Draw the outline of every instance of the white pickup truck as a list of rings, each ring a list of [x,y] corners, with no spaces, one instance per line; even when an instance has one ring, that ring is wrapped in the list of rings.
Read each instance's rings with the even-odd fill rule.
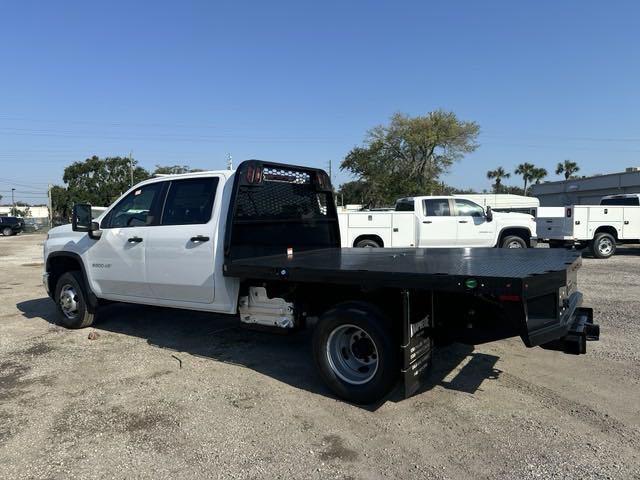
[[[71,224],[51,229],[45,242],[43,283],[58,309],[61,324],[71,329],[91,326],[103,303],[112,301],[161,306],[234,315],[242,326],[285,333],[313,327],[312,352],[320,377],[336,395],[357,403],[371,403],[385,396],[401,377],[407,397],[426,384],[435,343],[456,341],[474,344],[519,336],[528,348],[539,345],[576,354],[586,353],[586,340],[596,340],[600,334],[591,309],[581,307],[582,295],[577,289],[577,272],[582,258],[574,251],[539,249],[533,251],[485,249],[368,249],[340,248],[340,234],[332,187],[328,175],[323,170],[252,160],[241,163],[237,171],[201,172],[150,179],[134,186],[93,222],[90,204],[75,204]]]
[[[459,247],[486,247],[525,248],[535,246],[536,240],[536,224],[532,215],[520,213],[495,212],[489,207],[485,209],[471,200],[457,196],[421,196],[398,199],[395,210],[383,211],[339,212],[342,247],[425,247],[436,248]]]
[[[536,218],[537,228],[540,239],[544,239],[552,247],[574,247],[581,249],[588,247],[596,258],[609,258],[615,253],[617,244],[632,243],[640,243],[640,194],[623,194],[602,197],[600,205],[576,205],[561,207],[540,207]]]

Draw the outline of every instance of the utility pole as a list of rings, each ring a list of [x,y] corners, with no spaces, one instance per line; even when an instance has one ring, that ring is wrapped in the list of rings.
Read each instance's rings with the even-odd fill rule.
[[[52,214],[53,216],[52,207],[52,194],[51,189],[52,191],[52,185],[48,183],[48,189],[47,193],[48,201],[48,215],[49,227],[52,227]]]
[[[227,170],[233,170],[232,155],[229,153],[227,153]]]
[[[133,172],[132,155],[132,151],[130,151],[129,159],[130,173],[130,187],[133,186]]]
[[[332,160],[329,160],[328,165],[328,172],[331,184],[332,182],[333,184],[332,171]]]
[[[15,211],[16,206],[14,198],[14,194],[15,188],[12,188],[11,190],[12,200],[12,204]]]

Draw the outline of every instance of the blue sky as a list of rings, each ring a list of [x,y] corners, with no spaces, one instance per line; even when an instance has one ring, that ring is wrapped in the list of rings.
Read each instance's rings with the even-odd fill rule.
[[[344,155],[363,140],[367,128],[385,122],[396,110],[417,116],[439,107],[454,111],[463,119],[476,121],[481,125],[480,148],[453,167],[445,181],[459,187],[489,188],[486,171],[500,165],[510,170],[525,160],[553,171],[556,163],[568,157],[580,163],[583,174],[614,172],[640,163],[640,2],[540,1],[367,2],[353,1],[220,2],[44,1],[13,0],[0,3],[0,192],[6,202],[12,186],[17,189],[17,199],[38,202],[50,181],[59,184],[64,166],[92,155],[132,155],[150,170],[157,164],[186,164],[201,168],[224,168],[227,151],[238,161],[250,157],[325,167],[333,160],[335,184],[350,179],[337,168]]]

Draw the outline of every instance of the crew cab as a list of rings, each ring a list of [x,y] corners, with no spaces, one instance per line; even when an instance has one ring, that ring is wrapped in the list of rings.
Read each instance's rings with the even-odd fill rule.
[[[581,307],[582,298],[576,283],[581,258],[573,252],[561,250],[431,249],[366,249],[340,248],[340,232],[332,188],[327,174],[323,170],[252,160],[241,163],[237,171],[202,172],[153,178],[135,185],[93,222],[90,204],[75,204],[71,224],[51,229],[44,245],[45,270],[42,282],[57,306],[62,324],[72,329],[91,326],[103,300],[205,311],[236,316],[239,325],[277,332],[290,332],[313,327],[313,355],[320,377],[335,394],[354,403],[371,403],[381,399],[402,379],[405,395],[412,395],[424,385],[435,343],[457,341],[473,344],[519,336],[528,348],[540,345],[572,353],[585,353],[587,340],[600,336],[590,309]]]
[[[485,209],[470,199],[453,196],[421,196],[398,199],[394,210],[381,211],[341,212],[339,217],[343,247],[422,247],[439,248],[462,247],[487,247],[524,248],[536,246],[536,225],[532,215],[522,213],[504,212],[496,212],[489,206]]]
[[[536,219],[539,235],[553,247],[575,247],[579,249],[588,248],[596,258],[608,258],[615,254],[618,244],[633,243],[640,243],[640,194],[625,194],[602,197],[600,205],[574,205],[562,207],[542,207],[538,209],[538,215]]]

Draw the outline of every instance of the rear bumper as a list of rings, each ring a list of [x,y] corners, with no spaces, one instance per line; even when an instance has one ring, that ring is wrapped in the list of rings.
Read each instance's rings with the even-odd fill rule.
[[[599,340],[600,327],[593,322],[593,309],[582,306],[583,295],[579,292],[575,292],[565,300],[563,311],[558,320],[550,325],[528,332],[528,346],[540,346],[546,349],[562,351],[566,353],[579,354],[586,354],[586,341],[591,340]]]
[[[599,341],[600,331],[599,325],[593,323],[593,310],[590,308],[581,308],[576,309],[571,318],[571,323],[567,332],[563,337],[548,343],[541,345],[544,349],[556,350],[578,355],[586,353],[586,345],[587,341]]]

